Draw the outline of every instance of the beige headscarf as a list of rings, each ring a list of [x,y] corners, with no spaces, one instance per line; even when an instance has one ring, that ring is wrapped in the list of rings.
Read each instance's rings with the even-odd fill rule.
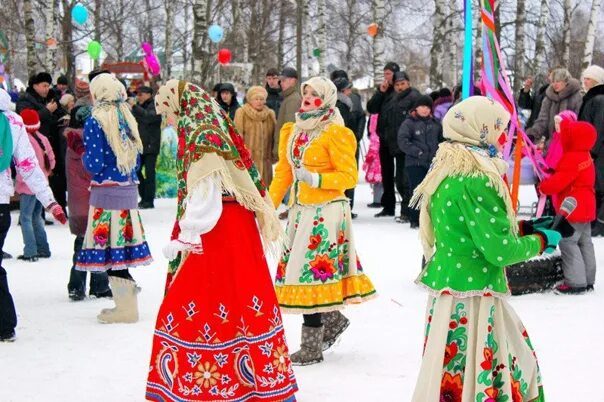
[[[476,96],[467,99],[452,107],[443,119],[443,130],[444,136],[448,141],[440,145],[432,164],[431,168],[423,182],[415,189],[410,205],[420,209],[420,236],[426,260],[430,259],[434,251],[434,232],[429,210],[430,201],[432,196],[444,179],[450,176],[469,176],[474,177],[485,176],[504,201],[512,227],[513,234],[517,234],[517,227],[509,190],[502,177],[506,173],[508,165],[497,150],[499,139],[506,129],[510,119],[510,114],[499,104],[486,97]]]
[[[323,77],[313,77],[301,85],[301,93],[304,98],[304,91],[307,86],[312,87],[317,93],[322,102],[319,108],[310,112],[300,112],[296,113],[295,118],[294,135],[296,131],[305,131],[311,138],[315,135],[321,132],[329,125],[335,123],[335,124],[344,125],[343,119],[336,105],[337,99],[337,89],[331,81]]]
[[[100,74],[93,79],[90,85],[91,93],[94,101],[94,105],[92,111],[92,115],[98,122],[101,126],[111,148],[117,159],[117,166],[120,172],[125,175],[130,174],[137,164],[137,155],[143,151],[143,147],[138,130],[138,126],[136,121],[125,101],[127,97],[126,91],[123,85],[113,75],[107,74]],[[120,120],[124,120],[130,129],[129,135],[120,131]]]

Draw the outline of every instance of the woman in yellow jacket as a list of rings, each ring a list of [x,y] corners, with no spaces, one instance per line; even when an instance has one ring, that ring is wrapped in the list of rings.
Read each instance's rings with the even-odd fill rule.
[[[357,168],[355,153],[357,144],[354,134],[344,126],[343,121],[336,106],[337,91],[332,82],[322,77],[314,77],[301,86],[303,101],[294,123],[285,124],[280,131],[279,158],[269,192],[275,206],[279,205],[290,187],[290,209],[286,243],[276,274],[276,292],[282,310],[287,313],[300,313],[304,315],[301,349],[290,357],[294,365],[306,365],[323,361],[322,352],[331,346],[349,325],[349,320],[338,311],[347,304],[360,303],[374,296],[375,290],[369,278],[365,276],[354,246],[350,206],[343,192],[357,184]]]

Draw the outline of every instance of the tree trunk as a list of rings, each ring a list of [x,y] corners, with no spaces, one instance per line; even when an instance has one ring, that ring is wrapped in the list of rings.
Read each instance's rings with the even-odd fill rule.
[[[94,11],[94,24],[95,22],[94,31],[94,40],[101,44],[101,28],[102,0],[95,0],[94,2],[95,6]],[[100,64],[99,61],[100,57],[93,61],[94,70],[95,69],[99,68]],[[118,61],[122,59],[118,57]],[[120,22],[115,22],[118,23]]]
[[[570,54],[571,32],[572,6],[572,0],[564,0],[564,14],[563,37],[563,41],[562,64],[565,66],[570,66]]]
[[[550,7],[549,9],[550,0],[542,0],[541,5],[540,15],[537,26],[537,32],[535,44],[535,57],[533,67],[533,75],[539,74],[544,67],[546,50],[545,45],[545,32],[549,17],[550,13]]]
[[[166,16],[165,39],[164,49],[165,55],[165,63],[162,75],[165,81],[171,78],[172,74],[172,64],[173,42],[174,9],[174,4],[172,0],[166,0],[164,4],[165,8]]]
[[[383,70],[385,63],[384,29],[385,17],[385,0],[372,0],[373,22],[378,25],[378,33],[373,39],[373,72],[374,86],[378,86],[383,80]]]
[[[310,0],[303,0],[304,4],[303,25],[303,30],[306,30],[303,33],[305,40],[305,45],[304,45],[306,56],[307,61],[305,67],[305,71],[302,75],[309,78],[314,75],[314,71],[313,66],[314,62],[313,57],[313,33],[312,22],[310,16]]]
[[[145,30],[144,35],[145,41],[154,46],[154,42],[153,31],[151,22],[153,18],[153,10],[152,5],[150,0],[144,0],[145,8],[144,14],[145,14],[144,20]]]
[[[195,0],[193,4],[194,23],[193,32],[192,57],[192,81],[198,84],[203,84],[205,78],[204,69],[204,62],[209,56],[206,46],[206,41],[208,25],[207,16],[207,5],[208,0]]]
[[[27,72],[29,77],[36,74],[37,66],[36,56],[35,41],[35,26],[33,17],[32,0],[23,0],[23,7],[25,23],[26,49],[27,47]]]
[[[325,63],[326,55],[326,43],[327,45],[326,35],[327,35],[325,23],[325,0],[318,0],[318,23],[319,25],[317,33],[318,39],[318,45],[319,53],[318,57],[319,67],[319,76],[326,76],[326,67]]]
[[[445,1],[443,9],[446,10],[445,25],[446,34],[444,40],[446,44],[446,50],[442,52],[442,56],[445,61],[444,65],[448,67],[442,69],[442,73],[444,84],[453,86],[457,83],[459,78],[458,69],[458,46],[460,42],[459,35],[461,28],[459,24],[461,17],[458,13],[459,11],[454,2]]]
[[[601,0],[593,0],[587,32],[582,62],[582,70],[586,69],[592,62],[595,41],[599,15],[601,6]]]
[[[443,43],[445,38],[445,32],[446,28],[444,16],[444,7],[445,5],[443,0],[434,0],[435,10],[433,21],[433,32],[434,30],[432,45],[430,52],[431,61],[430,68],[430,88],[435,89],[439,88],[442,84],[443,78],[441,62],[442,58]]]
[[[75,64],[75,58],[73,42],[73,24],[71,14],[72,9],[76,3],[69,0],[62,0],[63,15],[61,20],[62,40],[62,44],[61,44],[64,62],[65,74],[71,82],[75,82],[76,69]]]
[[[525,39],[526,7],[525,0],[517,0],[516,22],[515,37],[516,44],[514,66],[514,93],[518,93],[522,85],[522,83],[525,78]]]
[[[296,5],[296,69],[299,75],[301,74],[302,70],[303,44],[303,16],[304,0],[297,0]]]
[[[46,17],[46,26],[45,43],[46,47],[45,62],[45,70],[52,74],[56,69],[56,48],[55,27],[56,5],[55,0],[47,0]],[[49,46],[49,40],[54,38],[55,42]]]
[[[282,68],[284,60],[284,48],[285,28],[285,24],[286,20],[285,15],[285,2],[281,2],[279,8],[279,23],[278,27],[277,60],[277,68],[280,72]]]

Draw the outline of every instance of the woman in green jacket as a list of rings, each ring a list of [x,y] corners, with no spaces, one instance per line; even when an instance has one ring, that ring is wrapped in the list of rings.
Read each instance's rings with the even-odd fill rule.
[[[508,188],[502,178],[508,167],[500,154],[510,116],[502,106],[487,98],[478,96],[469,98],[453,107],[443,119],[445,143],[441,144],[426,179],[416,188],[412,203],[420,207],[420,234],[427,264],[416,282],[430,292],[427,309],[424,351],[421,369],[413,398],[413,402],[452,401],[544,401],[537,361],[524,326],[505,299],[509,292],[504,267],[554,250],[561,237],[559,233],[544,228],[551,224],[551,219],[523,222],[519,230]]]

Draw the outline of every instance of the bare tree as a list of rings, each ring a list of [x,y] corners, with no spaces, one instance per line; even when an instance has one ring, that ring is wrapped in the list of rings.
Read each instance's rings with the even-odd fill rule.
[[[31,0],[23,0],[23,8],[25,20],[25,30],[27,53],[27,66],[28,76],[32,76],[36,73],[37,65],[36,57],[35,40],[35,28],[33,15],[32,2]]]
[[[546,51],[545,42],[545,33],[550,13],[550,0],[542,0],[539,19],[537,25],[537,33],[535,43],[535,55],[533,67],[533,73],[536,74],[540,72],[544,68]]]
[[[207,15],[211,0],[195,0],[193,4],[194,23],[193,34],[192,61],[192,80],[197,83],[203,85],[209,76],[210,72],[208,40],[207,32],[208,28],[208,20]]]
[[[434,32],[430,54],[431,61],[430,68],[430,85],[433,89],[442,86],[443,76],[441,61],[443,60],[443,45],[446,34],[446,28],[444,14],[444,9],[446,6],[445,0],[434,0],[435,10],[433,20]]]
[[[517,18],[516,22],[515,37],[516,46],[514,64],[514,93],[517,93],[521,89],[522,81],[525,77],[525,35],[526,13],[526,4],[525,0],[517,0],[516,16]]]
[[[56,5],[55,0],[47,0],[46,9],[46,29],[45,36],[46,40],[45,42],[46,46],[45,63],[44,63],[46,71],[51,73],[55,71],[56,65],[56,40],[54,37],[55,24],[56,12]],[[51,44],[51,40],[55,40],[55,42]]]
[[[304,0],[296,0],[296,69],[299,75],[302,71],[303,45],[303,32],[304,10]]]
[[[378,85],[383,79],[383,68],[385,64],[384,28],[385,12],[385,0],[372,0],[373,20],[379,27],[377,35],[374,36],[373,41],[373,73],[374,85]]]
[[[564,11],[563,39],[563,54],[562,59],[563,65],[568,66],[570,63],[570,56],[571,34],[571,24],[573,7],[572,0],[564,0],[563,13]]]
[[[318,56],[319,66],[319,75],[324,76],[326,75],[326,67],[325,63],[326,53],[326,42],[327,30],[325,24],[325,0],[317,0],[318,22],[318,28],[317,32],[318,40],[318,46],[319,52]]]
[[[173,0],[165,0],[164,4],[166,15],[165,38],[164,48],[165,58],[164,72],[163,76],[170,79],[172,72],[173,39],[174,11],[174,4]]]
[[[593,0],[590,15],[585,44],[584,53],[583,51],[582,68],[583,70],[587,68],[592,62],[594,48],[596,35],[597,27],[601,5],[601,0]]]

